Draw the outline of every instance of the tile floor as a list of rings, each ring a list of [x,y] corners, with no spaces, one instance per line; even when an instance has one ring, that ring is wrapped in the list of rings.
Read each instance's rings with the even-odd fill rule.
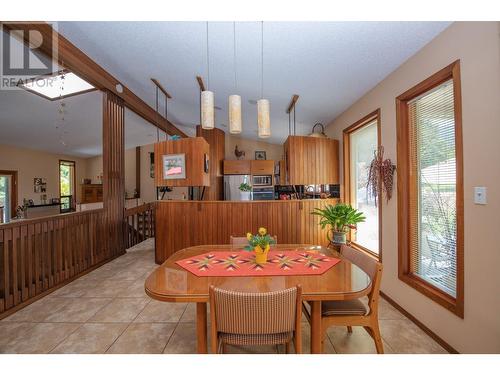
[[[108,263],[8,317],[0,321],[0,353],[196,353],[195,308],[194,304],[169,303],[152,300],[144,292],[144,280],[155,267],[152,240],[148,240],[128,250],[127,254]],[[380,305],[380,325],[386,353],[447,353],[444,349],[415,325],[382,299]],[[328,329],[328,338],[325,343],[324,353],[376,353],[372,338],[361,328],[353,327],[353,334],[348,334],[344,326]],[[228,347],[228,353],[282,353],[284,348],[272,346],[259,348],[244,348]],[[303,351],[309,353],[309,325],[305,320],[302,325],[303,331]]]

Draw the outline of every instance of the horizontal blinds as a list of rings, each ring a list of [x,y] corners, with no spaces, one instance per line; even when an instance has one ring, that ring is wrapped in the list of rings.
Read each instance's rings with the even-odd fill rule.
[[[408,104],[410,125],[411,170],[410,203],[410,226],[412,231],[410,237],[410,271],[453,297],[456,296],[457,259],[456,192],[455,128],[454,111],[453,81],[449,80],[442,85],[420,96]]]

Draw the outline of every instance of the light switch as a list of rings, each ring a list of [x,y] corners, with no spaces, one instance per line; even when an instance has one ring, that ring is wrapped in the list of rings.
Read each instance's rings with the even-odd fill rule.
[[[474,187],[474,203],[476,204],[480,204],[485,205],[487,202],[487,191],[486,187]]]

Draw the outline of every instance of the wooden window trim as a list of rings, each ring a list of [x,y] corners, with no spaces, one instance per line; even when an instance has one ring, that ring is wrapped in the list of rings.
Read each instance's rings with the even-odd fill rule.
[[[3,175],[9,175],[11,176],[13,188],[12,189],[12,195],[11,214],[11,218],[12,218],[16,217],[17,213],[18,201],[18,171],[10,170],[0,170],[0,174]]]
[[[397,138],[397,168],[398,172],[397,181],[398,205],[398,278],[404,282],[463,319],[464,317],[464,207],[463,198],[464,194],[463,177],[462,111],[461,98],[460,65],[459,59],[405,92],[396,98]],[[440,85],[449,79],[453,79],[455,123],[456,177],[457,253],[456,298],[453,297],[414,274],[410,272],[410,237],[411,233],[410,218],[410,190],[412,178],[410,162],[408,101]]]
[[[381,143],[381,114],[380,107],[354,123],[343,130],[343,174],[344,178],[343,201],[350,204],[351,200],[350,161],[350,134],[355,131],[360,129],[376,119],[377,123],[377,142],[380,147]],[[381,196],[379,193],[378,202],[379,202],[378,207],[379,235],[379,252],[378,254],[354,242],[351,242],[351,246],[363,251],[374,257],[382,262],[382,213]],[[349,234],[349,240],[352,236],[352,229]]]
[[[73,179],[73,188],[74,190],[73,197],[75,205],[76,205],[77,186],[76,183],[76,161],[72,160],[59,159],[58,166],[58,178],[59,176],[58,183],[58,190],[59,200],[61,197],[61,174],[60,170],[61,164],[66,163],[73,163],[74,168]],[[73,206],[73,202],[70,202],[71,209],[75,209],[77,208]]]

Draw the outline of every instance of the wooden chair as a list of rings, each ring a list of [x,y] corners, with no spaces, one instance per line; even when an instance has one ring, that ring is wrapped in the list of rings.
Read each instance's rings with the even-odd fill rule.
[[[372,257],[361,251],[345,245],[342,245],[341,252],[342,256],[359,267],[369,275],[371,280],[371,289],[368,295],[368,308],[360,299],[332,301],[322,301],[322,319],[321,323],[322,335],[322,343],[326,335],[327,329],[331,326],[347,326],[348,333],[352,333],[352,326],[363,326],[374,340],[376,348],[378,354],[383,354],[384,350],[379,328],[378,315],[379,293],[382,274],[382,264]],[[304,304],[304,314],[310,323],[310,313]]]
[[[230,243],[232,246],[233,247],[242,247],[247,245],[248,243],[248,241],[246,237],[240,237],[230,236]],[[277,236],[273,236],[273,238],[275,242],[276,245],[277,243]]]
[[[273,292],[259,293],[249,293],[229,291],[210,286],[211,347],[213,353],[224,353],[226,344],[232,345],[255,346],[284,344],[286,348],[286,353],[290,353],[290,343],[294,341],[295,353],[300,354],[302,350],[301,339],[302,290],[300,285],[292,288]]]

